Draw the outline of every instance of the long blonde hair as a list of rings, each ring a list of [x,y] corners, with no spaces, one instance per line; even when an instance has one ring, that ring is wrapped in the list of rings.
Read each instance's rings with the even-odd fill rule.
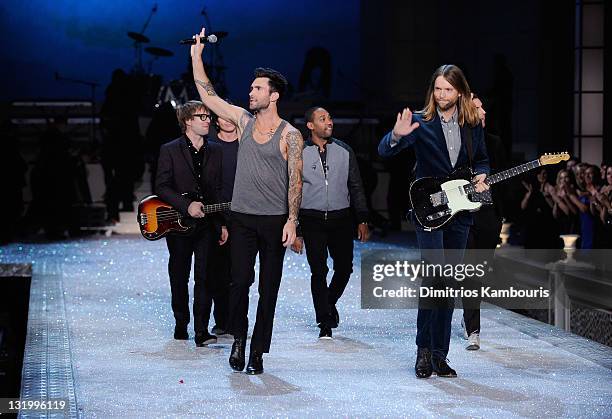
[[[472,101],[470,87],[461,69],[455,65],[449,64],[440,66],[433,74],[430,83],[425,100],[425,105],[421,112],[425,121],[431,121],[435,116],[437,112],[437,106],[435,100],[434,93],[435,81],[440,75],[455,88],[460,95],[457,102],[458,112],[458,119],[459,125],[463,127],[466,122],[472,128],[480,123],[480,119],[476,108]]]

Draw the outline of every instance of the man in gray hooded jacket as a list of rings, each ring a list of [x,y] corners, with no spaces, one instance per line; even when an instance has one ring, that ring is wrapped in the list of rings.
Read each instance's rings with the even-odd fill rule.
[[[361,242],[366,242],[370,236],[367,222],[368,212],[365,195],[355,155],[352,149],[346,144],[332,137],[333,123],[330,113],[321,107],[312,107],[305,114],[306,125],[312,134],[305,143],[303,154],[303,192],[299,216],[301,233],[292,246],[293,250],[300,253],[305,243],[307,259],[311,270],[311,288],[317,323],[320,328],[319,339],[332,339],[332,328],[338,327],[339,317],[336,304],[348,283],[353,267],[353,244],[355,217],[358,223],[357,236]],[[329,270],[327,264],[328,251],[332,258],[334,271],[331,283],[327,286],[327,274]]]

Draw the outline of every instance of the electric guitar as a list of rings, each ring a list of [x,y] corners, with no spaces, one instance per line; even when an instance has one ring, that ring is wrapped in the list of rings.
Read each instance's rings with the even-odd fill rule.
[[[184,215],[162,200],[156,195],[149,195],[141,200],[138,206],[138,210],[137,221],[139,225],[142,236],[146,239],[151,241],[160,239],[170,232],[187,233],[194,228],[201,219],[197,219]],[[229,210],[231,206],[231,202],[215,204],[204,205],[203,212],[206,214]],[[185,193],[182,195],[190,197],[193,194]]]
[[[467,168],[460,168],[447,177],[426,177],[415,180],[410,186],[409,195],[416,220],[425,230],[429,231],[440,228],[448,222],[458,213],[464,211],[476,211],[482,207],[482,193],[476,193],[474,185],[470,180],[473,176],[471,169]],[[544,165],[556,164],[569,159],[569,153],[544,154],[540,158],[504,171],[488,176],[484,182],[489,185],[502,181]]]

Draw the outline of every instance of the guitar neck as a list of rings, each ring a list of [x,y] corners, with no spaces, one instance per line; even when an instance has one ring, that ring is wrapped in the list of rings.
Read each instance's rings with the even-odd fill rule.
[[[223,203],[206,205],[205,204],[203,212],[206,213],[211,213],[223,211],[231,209],[231,202],[225,202],[227,203]]]
[[[539,159],[537,159],[532,161],[498,173],[491,175],[486,178],[485,183],[491,185],[496,183],[510,178],[521,174],[541,166]]]
[[[489,176],[485,180],[485,184],[492,185],[498,182],[509,179],[513,177],[521,174],[538,167],[541,166],[540,159],[535,160],[531,161],[512,168]],[[469,184],[464,187],[466,193],[473,193],[474,189],[473,184]]]

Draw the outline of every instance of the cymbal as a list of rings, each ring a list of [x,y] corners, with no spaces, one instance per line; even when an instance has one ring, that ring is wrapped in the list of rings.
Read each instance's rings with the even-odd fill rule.
[[[136,32],[131,32],[131,31],[127,33],[129,37],[137,42],[146,43],[150,42],[150,39],[144,35]]]
[[[147,47],[144,51],[152,55],[162,57],[169,57],[174,55],[175,54],[171,51],[163,48],[155,47]]]

